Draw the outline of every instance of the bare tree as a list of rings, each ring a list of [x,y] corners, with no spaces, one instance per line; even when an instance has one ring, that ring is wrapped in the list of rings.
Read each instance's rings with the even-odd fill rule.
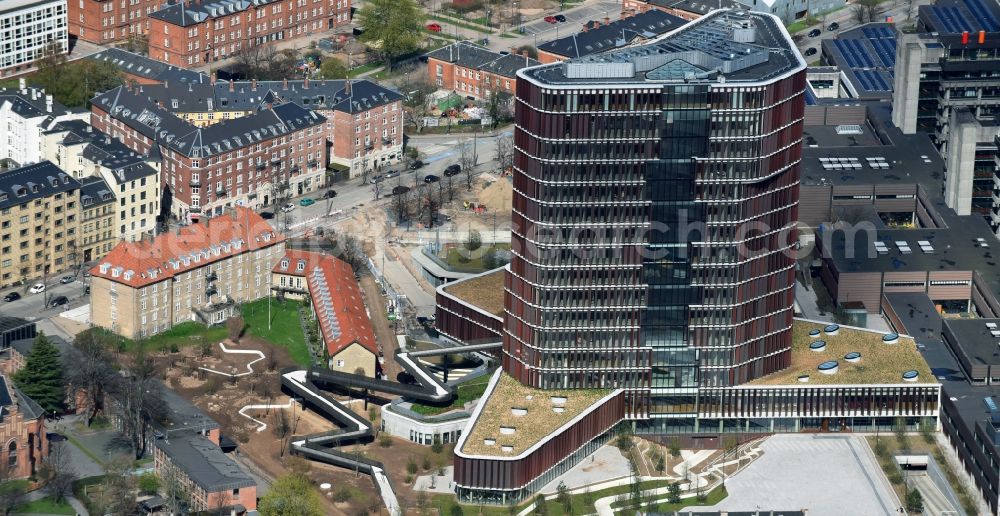
[[[50,442],[48,456],[40,468],[39,475],[44,484],[44,490],[58,503],[64,501],[72,492],[73,483],[77,480],[78,474],[72,463],[66,440],[56,442]]]
[[[277,52],[276,48],[272,44],[258,45],[250,45],[248,44],[241,47],[235,54],[235,63],[238,70],[249,79],[262,79],[267,70],[269,62],[275,59]]]
[[[906,20],[907,22],[911,21],[914,9],[916,5],[916,0],[905,0],[906,4]]]
[[[23,503],[26,495],[29,484],[27,480],[19,479],[15,479],[16,471],[15,467],[9,466],[7,461],[0,461],[0,512],[3,516],[7,516],[11,514],[14,508]]]
[[[337,245],[337,250],[341,259],[350,265],[353,270],[357,272],[362,269],[364,253],[358,240],[355,236],[345,232],[334,235]]]
[[[186,514],[191,504],[191,495],[181,480],[181,475],[175,466],[168,462],[163,465],[160,470],[161,489],[163,496],[165,506],[168,514]]]
[[[432,228],[434,224],[434,217],[439,207],[439,202],[433,187],[427,184],[422,184],[417,189],[418,191],[417,196],[419,200],[419,209],[422,215],[426,213],[427,219],[427,227]]]
[[[142,376],[130,371],[130,374],[117,378],[109,387],[109,393],[116,403],[123,437],[131,448],[135,459],[142,458],[146,452],[146,437],[150,428],[150,423],[159,419],[166,414],[166,407],[162,393],[162,384],[148,376]]]
[[[465,139],[459,145],[459,164],[460,164],[466,180],[466,186],[468,191],[472,191],[472,181],[477,163],[477,158],[475,150],[468,139]]]
[[[106,388],[118,376],[112,364],[112,358],[106,349],[106,345],[96,332],[88,331],[77,334],[73,345],[67,352],[63,362],[73,366],[64,368],[65,377],[70,391],[77,401],[83,403],[86,424],[89,426],[98,412],[103,409],[103,402]]]
[[[106,474],[103,484],[102,494],[104,510],[101,514],[130,514],[134,511],[136,502],[136,484],[132,460],[122,457],[111,461],[105,466]]]
[[[448,199],[448,203],[454,201],[454,196],[456,191],[455,176],[454,174],[445,174],[441,182],[443,186],[444,191],[447,195]],[[444,202],[442,199],[442,204]]]
[[[408,90],[403,103],[404,107],[404,123],[411,124],[419,133],[423,126],[421,122],[429,113],[429,95],[435,91],[436,87],[424,78],[423,79],[405,86]]]
[[[239,339],[243,333],[245,326],[245,321],[241,315],[236,315],[226,320],[226,326],[229,338],[233,343],[238,343]]]
[[[513,137],[504,135],[496,138],[495,157],[498,164],[499,171],[502,173],[507,172],[511,172],[514,164],[514,148]]]

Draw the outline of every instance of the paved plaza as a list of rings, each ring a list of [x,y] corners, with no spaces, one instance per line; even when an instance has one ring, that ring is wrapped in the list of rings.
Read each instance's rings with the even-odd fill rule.
[[[729,496],[711,509],[718,511],[790,510],[807,509],[809,516],[877,516],[898,514],[900,503],[863,437],[858,435],[778,434],[767,439],[762,445],[763,455],[743,471],[726,481]],[[700,509],[692,506],[689,510]]]

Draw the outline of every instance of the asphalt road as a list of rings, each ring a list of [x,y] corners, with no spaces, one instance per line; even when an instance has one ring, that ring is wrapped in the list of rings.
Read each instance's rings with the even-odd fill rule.
[[[36,282],[31,282],[27,285],[8,289],[0,292],[0,299],[8,293],[17,291],[23,298],[10,302],[0,301],[0,316],[11,316],[29,318],[47,318],[55,315],[64,310],[81,305],[89,301],[89,296],[84,296],[85,280],[81,274],[74,282],[67,284],[61,284],[58,277],[50,278],[47,282],[46,293],[30,294],[27,290]],[[68,304],[60,307],[52,308],[45,307],[45,303],[59,296],[66,296],[69,300]]]

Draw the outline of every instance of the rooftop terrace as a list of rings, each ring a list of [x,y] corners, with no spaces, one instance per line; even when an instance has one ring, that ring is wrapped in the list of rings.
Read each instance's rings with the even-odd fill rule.
[[[445,292],[492,315],[499,316],[503,314],[504,304],[504,280],[505,268],[500,268],[490,272],[456,281],[443,287]]]
[[[515,456],[526,451],[546,437],[554,434],[561,427],[594,406],[599,401],[613,392],[607,389],[590,389],[544,390],[524,386],[512,377],[502,372],[495,386],[482,403],[479,415],[468,432],[461,451],[467,454],[478,455]]]
[[[743,11],[719,10],[646,43],[594,54],[560,63],[530,68],[518,72],[541,83],[554,84],[648,82],[660,83],[677,82],[683,83],[741,81],[752,82],[769,80],[803,67],[805,63],[779,20],[771,15]]]
[[[793,324],[792,339],[792,358],[790,367],[778,372],[748,383],[747,385],[801,385],[800,376],[808,374],[808,385],[842,385],[903,384],[903,372],[918,371],[917,379],[906,383],[937,383],[935,379],[912,338],[900,335],[895,343],[888,343],[882,340],[886,334],[857,328],[840,326],[833,336],[823,330],[829,323],[796,319]],[[835,360],[839,364],[835,374],[823,374],[818,369],[821,363]],[[821,340],[827,344],[821,351],[812,350],[809,345]],[[844,356],[853,352],[860,353],[859,361],[849,362]],[[820,334],[816,337],[810,337],[810,330],[819,330]]]

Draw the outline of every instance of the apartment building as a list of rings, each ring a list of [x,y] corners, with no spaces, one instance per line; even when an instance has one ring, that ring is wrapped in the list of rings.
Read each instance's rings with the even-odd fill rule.
[[[220,215],[226,207],[249,206],[258,210],[271,205],[275,200],[287,195],[302,195],[316,190],[325,185],[326,158],[325,117],[291,102],[280,102],[273,94],[257,99],[258,109],[243,117],[226,120],[204,127],[197,127],[162,106],[164,102],[151,100],[138,86],[133,91],[123,86],[99,95],[91,102],[92,114],[91,122],[96,129],[114,137],[139,154],[158,153],[161,160],[160,183],[170,203],[163,211],[185,221]],[[169,101],[172,110],[179,108],[180,104]]]
[[[151,58],[173,65],[196,66],[232,57],[242,49],[266,44],[273,41],[288,40],[350,24],[351,0],[264,0],[252,2],[179,2],[149,14],[149,54]]]
[[[141,155],[110,136],[95,129],[84,121],[72,120],[58,123],[51,129],[41,134],[42,153],[46,159],[58,164],[66,172],[79,181],[89,177],[101,177],[111,189],[116,201],[116,230],[121,239],[131,241],[138,240],[144,232],[155,230],[156,217],[160,214],[160,160],[155,149],[148,155]]]
[[[0,289],[40,279],[74,266],[81,257],[78,241],[79,209],[79,182],[48,161],[37,163],[0,173]]]
[[[345,80],[217,81],[213,75],[204,82],[168,82],[134,88],[137,94],[165,108],[178,117],[197,127],[207,127],[222,121],[244,118],[257,112],[261,103],[270,100],[274,102],[291,102],[316,112],[326,118],[322,129],[326,139],[327,161],[341,164],[349,168],[351,177],[359,177],[366,169],[370,170],[397,162],[402,158],[403,126],[402,94],[368,80]],[[300,181],[292,193],[298,196],[314,188]]]
[[[195,83],[207,81],[208,77],[201,73],[177,66],[167,64],[133,52],[118,48],[110,48],[86,57],[90,59],[110,63],[118,69],[124,80],[138,84],[161,84],[165,82],[184,83],[190,82]]]
[[[516,72],[521,69],[539,64],[537,60],[521,55],[511,53],[502,54],[462,40],[426,54],[428,79],[439,88],[448,90],[477,99],[487,99],[493,93],[516,94]]]
[[[82,263],[86,263],[102,258],[119,242],[119,234],[115,229],[117,208],[116,198],[111,188],[102,177],[89,177],[81,180],[80,197],[80,209],[81,213],[78,245]]]
[[[34,62],[53,49],[58,49],[59,54],[68,52],[67,0],[6,0],[0,3],[0,78],[23,74],[34,69]]]
[[[148,16],[165,4],[162,0],[86,0],[68,0],[69,24],[69,32],[82,40],[98,44],[106,44],[141,36],[149,30],[149,21]]]
[[[4,131],[0,138],[0,160],[7,160],[17,166],[40,162],[43,158],[41,133],[60,121],[85,119],[89,114],[84,110],[70,110],[59,104],[42,89],[28,86],[22,78],[18,89],[0,89],[0,131]]]
[[[181,322],[192,320],[208,324],[221,323],[238,312],[239,304],[268,296],[271,268],[284,253],[284,237],[276,233],[266,221],[249,208],[235,207],[223,215],[136,242],[121,242],[91,270],[91,316],[93,324],[130,338],[139,338],[162,332]]]

